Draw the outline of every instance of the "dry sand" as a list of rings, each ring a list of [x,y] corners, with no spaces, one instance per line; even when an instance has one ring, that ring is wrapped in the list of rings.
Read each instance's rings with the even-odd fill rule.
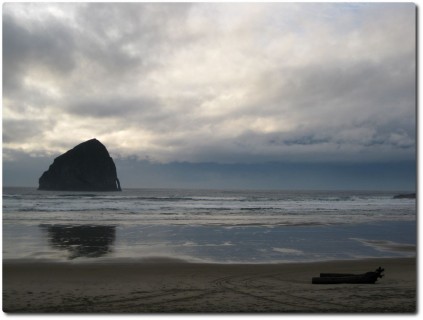
[[[208,312],[214,313],[253,312],[340,313],[416,313],[416,258],[402,258],[400,259],[370,259],[366,260],[256,265],[195,264],[172,260],[155,260],[135,262],[81,263],[53,263],[29,261],[23,262],[3,261],[3,312],[33,313],[59,312],[72,313],[114,313],[165,312],[169,313]],[[385,277],[378,280],[376,284],[357,284],[315,285],[311,284],[311,278],[322,272],[361,273],[374,270],[380,266],[385,267]]]

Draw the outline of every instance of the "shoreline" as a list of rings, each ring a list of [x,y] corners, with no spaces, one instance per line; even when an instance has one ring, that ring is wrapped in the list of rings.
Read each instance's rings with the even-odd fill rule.
[[[154,258],[139,260],[129,260],[86,262],[56,262],[29,260],[3,260],[3,312],[10,313],[184,313],[198,312],[203,313],[275,312],[280,313],[416,313],[417,259],[413,258],[374,258],[312,262],[295,262],[263,264],[231,264],[187,262],[183,260],[168,258]],[[374,270],[380,266],[385,268],[385,277],[372,284],[313,285],[310,280],[321,272],[362,273]]]
[[[299,265],[306,264],[322,264],[326,263],[333,264],[341,264],[345,262],[369,262],[374,261],[409,260],[418,260],[414,252],[409,255],[398,256],[368,257],[355,257],[338,259],[334,258],[330,258],[318,260],[284,260],[261,262],[228,262],[201,260],[201,259],[165,256],[150,256],[138,258],[120,257],[89,258],[67,259],[30,258],[29,257],[19,258],[3,258],[2,262],[3,266],[15,266],[31,264],[32,265],[72,265],[77,266],[100,265],[108,266],[109,265],[158,265],[163,264],[167,265],[171,264],[207,266],[214,266],[218,265],[225,266],[253,266],[290,265],[295,264]]]

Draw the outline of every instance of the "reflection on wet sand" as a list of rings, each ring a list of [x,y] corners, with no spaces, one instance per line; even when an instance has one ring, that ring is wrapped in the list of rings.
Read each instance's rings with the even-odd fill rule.
[[[46,231],[49,244],[54,248],[69,251],[69,255],[68,259],[74,259],[80,257],[98,257],[103,256],[111,252],[115,239],[115,226],[76,225],[40,225],[41,228]]]

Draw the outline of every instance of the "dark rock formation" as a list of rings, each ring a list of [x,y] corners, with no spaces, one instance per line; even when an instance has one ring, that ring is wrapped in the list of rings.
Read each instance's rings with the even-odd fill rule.
[[[397,199],[414,199],[416,198],[416,194],[414,193],[410,193],[412,194],[402,194],[396,195],[392,198]]]
[[[116,167],[106,148],[102,143],[95,139],[91,139],[78,145],[65,153],[56,158],[47,171],[45,171],[39,179],[39,190],[56,190],[79,191],[121,191],[120,183],[117,177]]]

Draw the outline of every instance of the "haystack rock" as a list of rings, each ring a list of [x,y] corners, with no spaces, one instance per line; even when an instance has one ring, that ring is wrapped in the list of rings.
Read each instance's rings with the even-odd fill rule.
[[[117,177],[116,167],[106,148],[101,142],[96,139],[91,139],[76,146],[70,150],[56,158],[47,171],[45,171],[39,179],[39,190],[88,191],[121,191],[120,183]]]

